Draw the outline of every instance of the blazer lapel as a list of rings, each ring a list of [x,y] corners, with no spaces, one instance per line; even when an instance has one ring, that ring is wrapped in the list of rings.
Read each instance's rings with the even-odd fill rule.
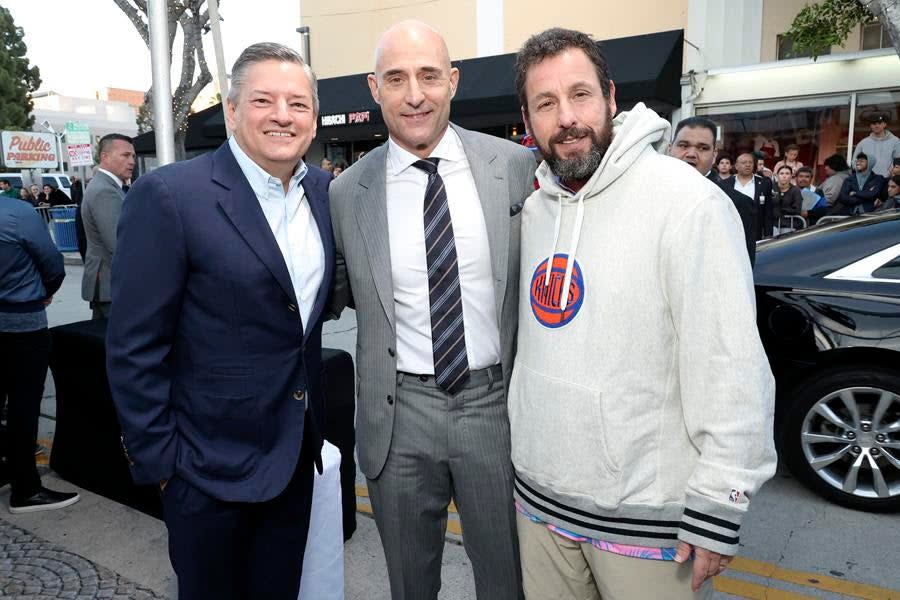
[[[255,195],[226,142],[215,152],[213,159],[212,180],[225,188],[217,200],[224,213],[260,260],[266,266],[287,296],[297,302],[296,297],[284,259]]]
[[[324,201],[327,197],[327,183],[320,190],[320,185],[323,178],[318,172],[314,173],[311,169],[302,180],[302,184],[308,205],[309,205],[319,233],[324,252],[324,274],[309,319],[309,323],[315,323],[321,314],[330,290],[334,261],[334,243],[328,206]],[[306,326],[304,332],[305,340],[314,328]]]
[[[471,141],[467,131],[456,126],[452,125],[461,139],[479,197],[483,212],[488,239],[494,279],[496,314],[498,321],[501,317],[503,304],[506,291],[508,264],[510,206],[506,175],[496,164],[497,155],[486,151]]]
[[[386,203],[386,176],[387,144],[371,151],[371,159],[366,162],[366,172],[362,173],[358,181],[359,186],[355,195],[357,221],[366,250],[377,294],[392,328],[396,327],[393,303],[393,288]]]

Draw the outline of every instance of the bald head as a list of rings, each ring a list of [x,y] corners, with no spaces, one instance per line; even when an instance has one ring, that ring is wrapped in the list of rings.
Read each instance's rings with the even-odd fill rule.
[[[416,49],[429,48],[437,52],[449,71],[450,67],[449,52],[445,41],[438,31],[423,22],[416,20],[405,20],[395,24],[383,33],[379,40],[375,53],[375,75],[379,77],[383,66],[383,56],[405,49]]]
[[[441,140],[449,124],[450,103],[456,92],[459,75],[458,70],[451,66],[447,45],[439,33],[424,23],[410,20],[397,23],[381,36],[376,52],[375,72],[367,77],[373,99],[379,104],[392,141],[409,152],[425,159]]]

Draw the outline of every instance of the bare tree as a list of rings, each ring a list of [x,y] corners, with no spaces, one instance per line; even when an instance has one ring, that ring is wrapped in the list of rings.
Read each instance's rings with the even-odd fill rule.
[[[202,40],[202,35],[208,26],[209,18],[208,11],[204,8],[205,0],[168,0],[168,52],[170,65],[172,63],[173,47],[179,25],[183,35],[181,54],[181,77],[173,93],[173,115],[174,119],[176,160],[185,159],[185,140],[190,107],[204,87],[213,80],[205,58]],[[112,0],[125,13],[149,49],[150,43],[147,9],[147,0]],[[143,132],[153,128],[152,86],[145,95],[145,102],[139,114],[138,120],[139,130]]]

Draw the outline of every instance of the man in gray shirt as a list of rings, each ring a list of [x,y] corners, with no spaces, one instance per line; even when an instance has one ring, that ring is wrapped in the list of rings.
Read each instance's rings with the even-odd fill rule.
[[[900,139],[894,135],[887,129],[888,123],[888,113],[878,112],[870,117],[870,124],[871,132],[869,136],[859,142],[854,150],[854,154],[863,153],[867,155],[873,163],[873,172],[887,178],[894,158],[900,158]]]

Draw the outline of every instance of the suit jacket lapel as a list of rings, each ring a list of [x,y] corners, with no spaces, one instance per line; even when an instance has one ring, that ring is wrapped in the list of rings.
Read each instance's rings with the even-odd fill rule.
[[[366,163],[366,171],[360,175],[355,196],[357,220],[370,265],[377,294],[392,328],[396,325],[393,303],[393,287],[386,202],[386,175],[387,143],[371,152],[371,157]]]
[[[215,153],[213,157],[212,180],[225,188],[219,196],[217,200],[224,213],[260,260],[266,266],[287,296],[297,302],[296,297],[284,259],[254,192],[245,177],[226,142]]]
[[[488,152],[471,140],[467,131],[456,126],[452,125],[461,139],[479,197],[483,212],[488,239],[494,279],[496,312],[498,323],[501,316],[506,289],[508,265],[510,208],[508,198],[506,175],[496,164],[496,154]]]
[[[334,245],[329,210],[324,200],[327,198],[327,185],[321,186],[323,178],[320,173],[311,170],[302,180],[302,185],[320,236],[324,252],[324,274],[309,319],[309,323],[315,323],[323,310],[330,290],[334,260]],[[308,337],[313,328],[306,326],[304,333],[304,340]]]

